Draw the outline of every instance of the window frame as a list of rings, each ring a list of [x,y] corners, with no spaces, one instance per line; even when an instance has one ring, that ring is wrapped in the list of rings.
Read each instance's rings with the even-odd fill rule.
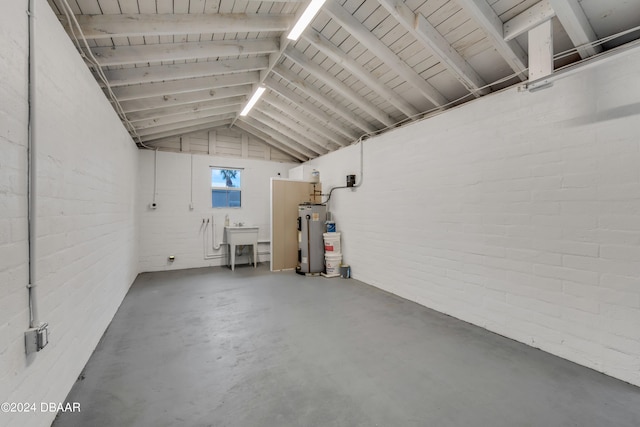
[[[212,209],[242,209],[242,196],[243,180],[242,176],[244,172],[244,168],[235,167],[219,166],[210,166],[210,175],[209,175],[211,186],[210,184],[211,205]],[[219,172],[224,170],[238,171],[239,175],[238,180],[239,182],[237,187],[220,186],[215,186],[213,182],[213,176],[214,172]],[[229,206],[229,198],[227,194],[227,206],[214,206],[213,195],[215,190],[223,190],[227,192],[237,192],[239,196],[239,206]]]

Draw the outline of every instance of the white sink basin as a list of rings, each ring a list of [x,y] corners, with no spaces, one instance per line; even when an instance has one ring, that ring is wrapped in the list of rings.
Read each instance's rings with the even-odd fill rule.
[[[257,241],[259,228],[258,227],[244,226],[225,226],[225,234],[224,238],[226,243],[239,245],[240,244],[253,244],[254,241]]]
[[[253,253],[254,269],[257,265],[257,245],[259,228],[250,226],[225,226],[224,238],[224,242],[229,245],[229,249],[231,269],[234,270],[235,264],[235,249],[236,245],[253,245]]]

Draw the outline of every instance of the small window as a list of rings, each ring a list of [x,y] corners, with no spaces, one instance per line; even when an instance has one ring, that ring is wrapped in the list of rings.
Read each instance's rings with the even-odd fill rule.
[[[212,208],[237,208],[241,207],[241,175],[242,171],[238,169],[211,168]]]

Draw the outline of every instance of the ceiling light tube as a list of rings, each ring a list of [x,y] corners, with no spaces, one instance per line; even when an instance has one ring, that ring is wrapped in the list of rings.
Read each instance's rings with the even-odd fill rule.
[[[300,36],[316,15],[325,2],[327,0],[312,0],[291,31],[288,35],[287,38],[291,40],[296,41]]]
[[[266,88],[261,86],[257,88],[257,89],[242,111],[241,110],[240,116],[246,116],[252,108],[257,102],[263,93],[266,89]]]

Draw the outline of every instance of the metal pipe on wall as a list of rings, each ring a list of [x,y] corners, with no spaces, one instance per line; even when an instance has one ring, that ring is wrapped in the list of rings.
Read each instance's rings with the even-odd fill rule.
[[[28,111],[28,225],[29,265],[29,278],[28,283],[30,318],[30,328],[36,328],[40,326],[37,298],[37,252],[36,248],[37,238],[37,146],[36,95],[36,74],[37,70],[35,50],[36,26],[36,0],[30,0],[28,13],[29,29],[29,46],[28,51],[29,71],[28,100],[29,104]]]

